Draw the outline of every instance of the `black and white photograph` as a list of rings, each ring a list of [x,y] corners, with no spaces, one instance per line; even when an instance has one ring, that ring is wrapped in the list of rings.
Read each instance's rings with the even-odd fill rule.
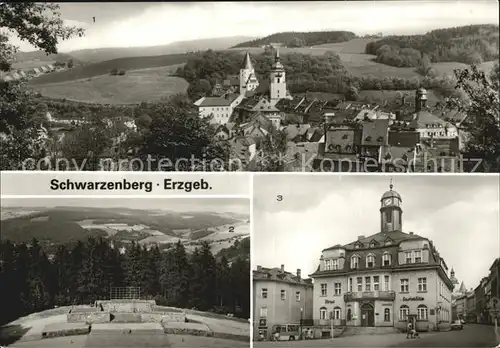
[[[250,200],[233,198],[171,199],[144,198],[3,198],[1,204],[0,259],[0,347],[52,348],[193,347],[250,347]]]
[[[254,196],[252,245],[253,299],[253,327],[254,347],[280,346],[313,347],[496,347],[500,342],[500,330],[498,326],[500,289],[499,180],[498,175],[395,175],[321,175],[317,176],[260,174],[254,177]]]
[[[320,172],[500,172],[499,79],[499,5],[497,0],[418,1],[156,2],[63,2],[59,3],[3,2],[0,6],[0,160],[2,170],[81,170]]]

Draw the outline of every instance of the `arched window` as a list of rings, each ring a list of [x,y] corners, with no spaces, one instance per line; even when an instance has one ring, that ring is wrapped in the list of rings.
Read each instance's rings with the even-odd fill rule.
[[[427,306],[423,305],[419,305],[417,308],[417,319],[420,320],[428,320],[428,311]]]
[[[321,307],[320,310],[320,320],[326,320],[327,318],[327,309],[325,307]]]
[[[390,266],[391,264],[391,255],[387,252],[385,252],[382,257],[382,263],[383,261],[382,265],[385,266]]]
[[[349,320],[347,321],[352,320],[352,312],[350,308],[347,310],[347,320]]]
[[[386,322],[390,322],[390,310],[389,308],[385,308],[384,311],[384,321]]]
[[[404,321],[406,321],[409,313],[409,307],[406,305],[402,305],[399,310],[399,320]]]
[[[367,256],[366,261],[366,267],[369,268],[374,268],[375,266],[375,256],[372,254],[371,254]]]
[[[339,307],[335,307],[333,313],[333,319],[335,319],[340,320],[341,318],[341,308]]]
[[[357,269],[358,267],[359,261],[359,257],[357,255],[353,255],[351,258],[351,269]]]

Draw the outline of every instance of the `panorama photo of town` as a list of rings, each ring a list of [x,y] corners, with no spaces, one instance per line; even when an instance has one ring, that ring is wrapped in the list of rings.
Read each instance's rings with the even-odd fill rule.
[[[498,1],[440,1],[346,2],[308,2],[174,3],[1,3],[0,8],[0,133],[2,170],[48,170],[255,171],[430,172],[500,172]]]
[[[500,288],[499,182],[497,176],[443,175],[396,176],[392,181],[388,176],[372,175],[316,176],[314,180],[302,175],[279,176],[262,174],[255,177],[252,248],[259,251],[252,254],[253,285],[252,302],[254,347],[497,347],[500,342],[499,322]],[[286,190],[290,187],[296,187],[292,192]]]

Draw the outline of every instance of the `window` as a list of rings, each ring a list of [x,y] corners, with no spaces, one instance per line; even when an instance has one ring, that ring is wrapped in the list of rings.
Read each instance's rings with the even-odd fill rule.
[[[331,260],[329,259],[325,261],[325,270],[331,270]]]
[[[407,264],[412,262],[412,252],[405,252],[405,259]]]
[[[281,300],[285,300],[286,298],[286,290],[281,290],[280,295]]]
[[[357,257],[356,255],[351,257],[351,269],[356,269],[358,268],[358,264],[359,260],[358,259],[358,255]]]
[[[321,284],[321,296],[325,297],[326,295],[327,297],[327,284]]]
[[[391,245],[392,243],[393,242],[389,239],[385,241],[385,245]]]
[[[417,310],[417,319],[420,320],[428,320],[428,310],[426,306],[424,305],[418,305]]]
[[[341,283],[334,283],[334,296],[340,296],[341,294]]]
[[[357,291],[360,292],[362,291],[362,286],[363,284],[362,277],[357,277]]]
[[[369,277],[365,277],[365,291],[371,291],[371,277],[367,276]]]
[[[382,258],[383,262],[383,266],[390,266],[391,264],[391,255],[387,252],[383,254]]]
[[[409,280],[407,279],[402,279],[400,280],[401,284],[401,288],[400,291],[403,292],[409,292]]]
[[[348,283],[348,290],[349,292],[353,292],[353,278],[349,278]]]
[[[267,288],[262,288],[261,291],[261,298],[266,299],[268,294],[268,292]]]
[[[421,263],[422,261],[421,255],[421,251],[415,251],[414,254],[415,259],[414,260],[415,263]]]
[[[399,310],[399,320],[402,321],[406,321],[409,313],[409,307],[406,305],[402,305]]]
[[[334,270],[338,270],[338,265],[339,267],[338,262],[338,260],[336,259],[334,260],[332,260],[332,269]]]
[[[390,289],[389,276],[385,275],[387,276],[384,276],[384,290],[386,291],[390,291]]]
[[[335,319],[340,320],[341,318],[341,308],[339,307],[335,307],[333,313],[333,319]]]
[[[384,321],[386,322],[390,322],[390,310],[389,308],[385,308],[384,311]]]
[[[296,292],[296,301],[299,302],[301,301],[301,292]]]
[[[373,279],[373,287],[374,291],[379,291],[379,276],[374,276]]]
[[[277,83],[280,83],[280,78],[277,78]]]
[[[389,211],[387,211],[385,212],[386,218],[386,222],[388,223],[392,223],[392,215],[391,213],[393,212]]]
[[[320,310],[320,320],[324,320],[327,319],[327,309],[325,307],[321,307]]]
[[[376,246],[374,242],[370,243],[370,248],[374,248]]]
[[[375,265],[375,259],[374,255],[368,255],[366,259],[366,267],[369,268],[373,268]]]
[[[350,308],[347,310],[347,320],[352,320],[352,312]]]
[[[266,318],[267,316],[267,307],[261,307],[260,310],[260,317],[262,318]]]
[[[421,292],[426,292],[427,290],[426,282],[426,278],[418,278],[418,291]]]

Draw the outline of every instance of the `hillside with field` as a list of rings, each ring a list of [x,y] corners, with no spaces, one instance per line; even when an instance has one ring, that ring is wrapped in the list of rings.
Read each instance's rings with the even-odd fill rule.
[[[147,101],[158,101],[169,96],[186,92],[188,84],[183,78],[176,77],[170,75],[181,65],[174,65],[165,67],[134,70],[127,71],[123,76],[109,74],[82,79],[56,83],[38,84],[32,85],[33,89],[45,97],[57,99],[65,99],[75,101],[92,103],[113,104],[136,104]]]
[[[114,69],[126,71],[153,68],[165,67],[185,63],[188,56],[185,54],[175,54],[173,55],[139,57],[123,58],[88,64],[63,71],[46,74],[30,80],[30,85],[38,85],[51,83],[55,83],[92,78],[98,76],[109,74]]]
[[[187,214],[165,211],[156,211],[125,209],[108,209],[60,207],[51,209],[39,208],[32,208],[28,210],[21,208],[9,208],[9,213],[2,215],[1,225],[2,239],[17,242],[29,242],[34,238],[40,241],[42,245],[50,250],[56,245],[85,240],[89,237],[102,237],[122,244],[134,241],[142,245],[175,243],[179,241],[196,246],[193,242],[206,241],[210,243],[215,243],[231,241],[224,247],[229,247],[238,239],[249,235],[248,222],[213,213],[191,212]],[[207,231],[203,234],[195,234],[199,230]]]

